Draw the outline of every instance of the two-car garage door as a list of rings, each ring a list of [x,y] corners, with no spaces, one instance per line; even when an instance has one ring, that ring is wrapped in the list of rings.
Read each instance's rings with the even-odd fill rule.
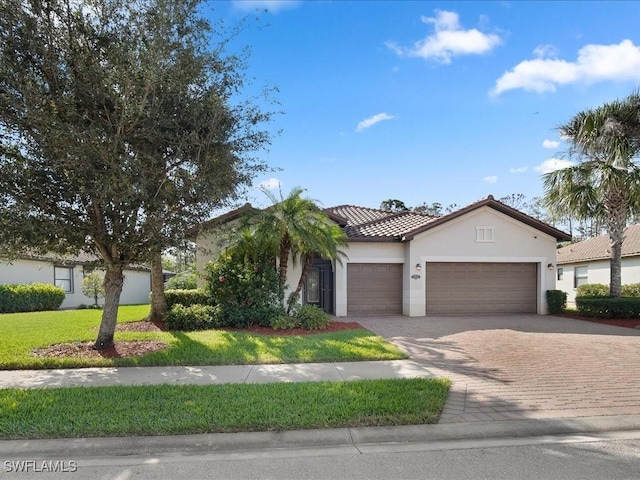
[[[426,267],[426,310],[428,314],[456,313],[461,314],[484,313],[537,313],[537,266],[533,263],[445,263],[427,262]]]
[[[426,262],[426,314],[528,313],[537,313],[537,265],[532,263]],[[350,263],[347,267],[347,315],[363,314],[367,315],[378,314],[393,315],[402,313],[403,264],[390,264]]]

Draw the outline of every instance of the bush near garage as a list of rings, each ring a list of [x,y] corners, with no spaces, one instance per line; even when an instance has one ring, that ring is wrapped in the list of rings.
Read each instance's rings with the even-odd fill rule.
[[[632,284],[628,284],[622,285],[622,296],[625,297],[640,297],[640,283],[634,283]]]
[[[576,296],[583,297],[592,297],[597,296],[610,297],[610,289],[609,285],[596,283],[592,284],[587,284],[579,285],[576,290]]]
[[[546,297],[548,308],[549,314],[555,314],[562,313],[566,307],[567,297],[567,293],[563,291],[559,290],[546,290]]]
[[[636,318],[640,317],[640,298],[636,297],[614,297],[592,296],[590,297],[576,297],[575,301],[577,310],[581,315],[597,318]]]
[[[0,285],[0,313],[11,313],[40,311],[57,310],[61,305],[65,298],[65,293],[63,289],[52,284],[36,283],[28,284],[8,284]]]

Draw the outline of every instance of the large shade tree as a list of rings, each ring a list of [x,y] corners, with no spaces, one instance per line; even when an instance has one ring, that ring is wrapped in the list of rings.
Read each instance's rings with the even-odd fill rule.
[[[588,110],[580,112],[559,128],[560,135],[570,144],[568,154],[578,162],[573,166],[544,175],[545,205],[550,211],[556,209],[564,213],[570,213],[578,219],[602,219],[610,238],[610,296],[615,297],[621,296],[621,258],[624,230],[629,219],[640,210],[640,169],[637,163],[640,146],[640,92],[635,92],[628,97]]]
[[[241,89],[243,57],[225,56],[226,39],[214,40],[210,23],[200,15],[201,0],[87,0],[79,2],[60,0],[4,0],[0,15],[0,254],[11,257],[24,252],[67,254],[96,253],[105,269],[105,305],[95,348],[102,349],[112,345],[125,266],[155,259],[158,266],[162,248],[176,243],[186,229],[206,217],[212,208],[234,195],[262,166],[247,155],[265,144],[269,137],[258,127],[269,118],[250,102],[232,104]]]

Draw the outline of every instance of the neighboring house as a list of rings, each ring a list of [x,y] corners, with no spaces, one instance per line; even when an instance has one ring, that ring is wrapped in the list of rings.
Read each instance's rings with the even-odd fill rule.
[[[584,241],[568,245],[557,250],[557,288],[567,293],[567,301],[573,303],[575,299],[576,290],[579,285],[597,283],[610,285],[610,256],[609,235],[605,234]],[[633,225],[625,228],[622,250],[621,275],[623,284],[640,283],[640,225]]]
[[[555,288],[555,258],[557,242],[569,240],[569,235],[489,197],[441,218],[413,212],[394,213],[377,209],[346,205],[324,209],[325,213],[346,232],[349,242],[343,265],[331,263],[318,259],[306,282],[302,300],[306,303],[316,304],[336,316],[377,314],[415,316],[452,313],[547,313],[545,290]],[[197,267],[200,272],[205,263],[215,258],[227,240],[228,227],[253,207],[247,205],[195,227],[191,232],[197,243]],[[299,267],[289,273],[289,286],[294,287],[300,274]]]
[[[24,257],[8,262],[0,261],[0,284],[48,283],[57,285],[65,290],[66,297],[60,308],[75,308],[83,304],[88,305],[95,303],[93,299],[86,296],[82,293],[82,281],[84,276],[95,269],[95,260],[88,256],[80,256],[61,259],[42,257]],[[120,304],[141,304],[148,303],[151,283],[150,269],[142,267],[132,267],[124,271],[124,285],[120,300]]]

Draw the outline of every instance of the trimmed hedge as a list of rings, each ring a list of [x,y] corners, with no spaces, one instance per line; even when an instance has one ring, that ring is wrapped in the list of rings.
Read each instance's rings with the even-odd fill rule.
[[[593,297],[597,296],[602,297],[610,297],[610,289],[609,285],[595,283],[593,284],[587,284],[579,285],[576,290],[576,296],[583,297]]]
[[[636,297],[610,297],[593,296],[589,297],[576,297],[576,308],[580,314],[596,318],[635,318],[640,316],[640,298]]]
[[[175,305],[181,305],[187,307],[193,305],[205,305],[209,303],[209,298],[204,289],[193,289],[189,290],[177,289],[169,289],[165,291],[165,297],[167,305],[167,309],[170,310]]]
[[[640,283],[634,283],[632,284],[628,284],[622,285],[622,296],[625,297],[640,297]]]
[[[28,312],[37,311],[57,310],[61,305],[65,298],[65,293],[63,289],[52,284],[36,283],[28,284],[8,284],[0,285],[0,313]]]
[[[567,293],[563,291],[559,290],[546,290],[546,297],[548,308],[549,313],[552,314],[562,313],[566,307]]]
[[[188,306],[184,306],[180,304],[175,304],[169,311],[165,319],[165,324],[168,329],[172,331],[188,331],[209,329],[221,326],[220,321],[220,310],[218,306],[202,305],[196,304]]]

